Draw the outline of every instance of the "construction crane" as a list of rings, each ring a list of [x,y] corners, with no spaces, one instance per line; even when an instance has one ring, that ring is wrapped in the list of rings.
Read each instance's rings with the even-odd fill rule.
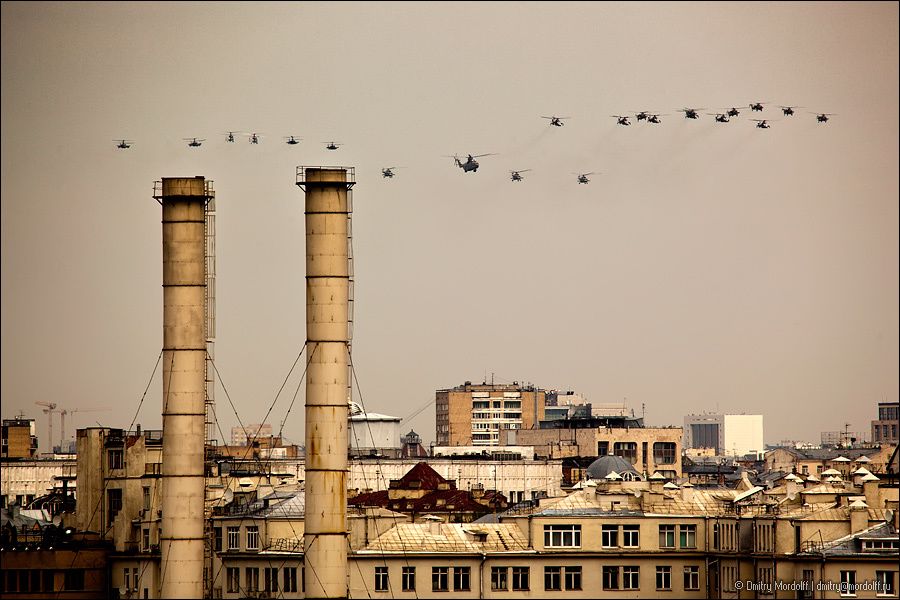
[[[62,452],[63,450],[63,445],[67,439],[66,437],[65,418],[67,414],[73,414],[80,412],[96,412],[108,410],[110,409],[106,407],[99,407],[101,408],[85,409],[80,409],[78,408],[70,410],[63,409],[59,411],[60,419],[60,427],[61,431],[60,436],[60,443],[59,445]]]
[[[35,404],[47,407],[48,408],[43,409],[43,413],[48,414],[48,446],[52,449],[53,436],[52,417],[53,413],[59,411],[56,411],[57,403],[52,403],[39,401],[35,401]]]

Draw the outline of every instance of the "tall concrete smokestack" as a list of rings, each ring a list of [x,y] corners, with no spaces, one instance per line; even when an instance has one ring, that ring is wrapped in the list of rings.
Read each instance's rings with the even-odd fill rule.
[[[348,427],[350,266],[349,261],[349,191],[355,182],[353,169],[338,167],[298,167],[296,184],[305,190],[307,311],[306,315],[308,366],[306,382],[306,478],[305,489],[306,501],[304,543],[306,574],[306,598],[348,598],[347,544],[347,515]]]
[[[207,319],[206,310],[205,228],[206,204],[213,196],[211,183],[199,176],[192,178],[164,178],[156,185],[154,196],[162,206],[163,258],[163,374],[162,516],[160,537],[161,563],[161,598],[203,598],[205,473],[204,468]]]

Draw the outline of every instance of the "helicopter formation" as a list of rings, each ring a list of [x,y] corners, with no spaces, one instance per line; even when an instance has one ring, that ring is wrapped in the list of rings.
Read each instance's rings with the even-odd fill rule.
[[[622,115],[611,115],[619,126],[630,126],[632,117],[637,122],[645,121],[650,124],[660,124],[662,117],[669,114],[645,109]],[[455,165],[465,173],[476,173],[481,165],[477,159],[494,155],[494,153],[466,154],[464,159],[455,154],[447,157],[453,159]],[[716,123],[728,123],[740,115],[743,109],[734,106],[715,110],[704,114],[714,117]],[[237,135],[246,135],[250,144],[258,145],[263,135],[257,132],[247,133],[236,131],[225,132],[225,143],[235,143]],[[676,110],[684,114],[684,119],[699,120],[701,112],[709,109],[696,107],[685,107]],[[572,118],[567,116],[549,116],[541,115],[540,118],[549,120],[549,126],[560,127],[565,125],[564,120]],[[793,117],[802,106],[778,105],[783,117]],[[758,129],[771,129],[771,123],[778,119],[750,119]],[[533,169],[509,170],[511,182],[521,182],[525,179],[522,174]],[[763,112],[768,101],[752,102],[745,107],[752,112]],[[835,113],[811,112],[809,114],[815,115],[817,123],[827,123]],[[588,184],[594,172],[574,173],[578,184]],[[206,139],[194,137],[181,138],[192,148],[199,148]],[[124,139],[115,139],[117,149],[129,149],[135,144],[134,140]],[[395,170],[403,167],[385,167],[380,170],[384,179],[392,179],[396,176]],[[298,135],[282,136],[286,145],[298,145],[302,140]],[[337,151],[343,143],[330,141],[322,142],[327,150]]]

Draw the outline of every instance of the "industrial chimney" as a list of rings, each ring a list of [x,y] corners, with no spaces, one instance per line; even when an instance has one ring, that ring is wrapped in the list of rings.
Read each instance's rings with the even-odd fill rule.
[[[347,518],[348,424],[350,288],[351,276],[349,246],[350,190],[355,182],[354,169],[342,167],[297,167],[297,183],[305,192],[306,250],[306,318],[308,365],[306,381],[306,474],[305,491],[306,499],[304,545],[306,576],[306,598],[348,598],[347,539]]]
[[[154,195],[162,207],[163,269],[163,405],[162,496],[160,592],[162,598],[202,598],[204,587],[204,500],[205,496],[204,447],[205,443],[207,338],[205,245],[206,241],[205,221],[207,204],[214,196],[211,182],[198,175],[192,178],[165,178],[155,184]]]

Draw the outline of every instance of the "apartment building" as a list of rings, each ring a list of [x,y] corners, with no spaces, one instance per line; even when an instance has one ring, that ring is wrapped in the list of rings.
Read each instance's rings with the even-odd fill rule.
[[[900,434],[897,433],[900,428],[900,402],[880,402],[878,405],[878,419],[871,421],[871,440],[873,444],[888,444],[897,445],[900,441]]]
[[[669,479],[682,475],[682,427],[645,427],[641,418],[599,417],[593,416],[584,418],[559,419],[540,422],[537,429],[504,431],[500,439],[507,445],[533,446],[537,455],[550,458],[619,456],[629,461],[644,478],[658,472]]]
[[[476,385],[468,381],[451,389],[436,390],[436,446],[501,446],[500,435],[502,431],[534,428],[544,418],[546,391],[532,385],[483,383]]]
[[[0,458],[9,459],[26,459],[34,457],[38,447],[38,442],[35,432],[35,424],[34,419],[27,419],[19,417],[14,419],[3,419],[0,429]]]
[[[897,506],[896,488],[870,480],[867,487],[811,484],[770,494],[758,486],[747,490],[701,489],[660,482],[625,482],[610,480],[561,498],[547,500],[534,510],[501,515],[500,523],[416,523],[394,528],[351,557],[351,597],[396,598],[434,597],[448,591],[461,598],[801,598],[896,597],[898,536],[895,512],[846,502],[864,491],[874,504]],[[841,582],[881,581],[881,591],[856,589],[852,594],[836,585]],[[806,580],[819,590],[804,596],[795,587]],[[808,540],[825,540],[823,548],[814,548]],[[808,498],[801,499],[798,490],[807,491]],[[805,501],[816,498],[822,500],[815,505]]]

